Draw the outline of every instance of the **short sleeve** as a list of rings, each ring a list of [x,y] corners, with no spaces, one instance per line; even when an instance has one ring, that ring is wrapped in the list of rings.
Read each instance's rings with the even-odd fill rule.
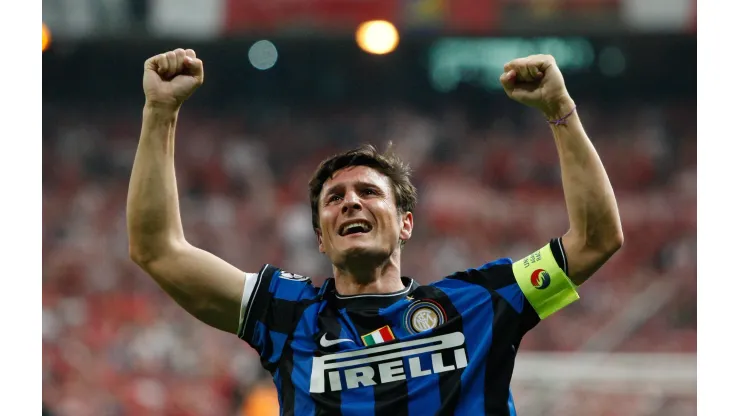
[[[264,266],[256,277],[251,294],[247,295],[245,286],[245,295],[242,304],[242,317],[237,334],[241,339],[245,341],[259,353],[264,367],[272,371],[280,359],[286,343],[294,329],[301,315],[301,311],[317,297],[317,289],[312,284],[310,278],[287,272],[269,264]]]
[[[500,299],[506,302],[517,316],[522,335],[533,328],[541,320],[570,304],[579,298],[577,291],[563,269],[567,267],[567,260],[558,239],[553,239],[549,244],[522,259],[515,262],[508,258],[503,258],[485,264],[477,268],[459,272],[449,277],[485,287],[492,295],[493,299]]]

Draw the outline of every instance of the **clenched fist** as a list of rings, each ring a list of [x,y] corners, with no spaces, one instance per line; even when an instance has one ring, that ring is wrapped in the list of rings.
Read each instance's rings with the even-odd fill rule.
[[[504,72],[499,79],[507,95],[516,101],[540,110],[549,118],[555,118],[562,115],[563,110],[569,111],[573,107],[573,102],[566,89],[564,79],[553,57],[549,55],[533,55],[513,60],[504,65]]]
[[[188,97],[203,83],[204,77],[203,64],[192,49],[177,49],[147,59],[144,66],[143,87],[148,105],[177,110]]]

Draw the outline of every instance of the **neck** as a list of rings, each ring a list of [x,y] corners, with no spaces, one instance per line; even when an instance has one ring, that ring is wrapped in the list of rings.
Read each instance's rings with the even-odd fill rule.
[[[386,294],[402,290],[404,286],[401,279],[400,266],[400,250],[396,250],[393,254],[382,263],[374,266],[358,264],[354,265],[346,264],[340,266],[336,265],[333,266],[335,281],[335,286],[337,293],[344,296],[348,296],[362,294]]]

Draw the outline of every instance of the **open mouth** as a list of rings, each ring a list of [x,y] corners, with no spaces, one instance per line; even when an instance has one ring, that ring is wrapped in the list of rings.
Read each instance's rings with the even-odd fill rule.
[[[368,233],[373,229],[369,222],[362,220],[358,220],[347,223],[339,228],[339,236],[346,236],[354,234]]]

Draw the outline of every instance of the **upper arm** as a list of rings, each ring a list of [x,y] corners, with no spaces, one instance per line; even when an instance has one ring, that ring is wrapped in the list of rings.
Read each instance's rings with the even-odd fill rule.
[[[248,274],[245,283],[245,287],[237,335],[259,353],[263,366],[270,371],[274,370],[302,317],[307,309],[316,305],[317,291],[309,278],[287,272],[268,264],[263,267],[258,274]]]
[[[245,273],[229,263],[210,253],[187,243],[183,243],[173,247],[165,253],[140,265],[175,301],[189,313],[206,324],[221,330],[233,333],[237,333],[243,292],[245,287]]]
[[[568,271],[568,275],[575,285],[581,285],[592,275],[620,248],[622,243],[621,239],[616,241],[614,246],[606,247],[601,247],[589,245],[585,238],[580,237],[575,233],[569,230],[562,238],[562,245],[564,250],[567,255]]]

